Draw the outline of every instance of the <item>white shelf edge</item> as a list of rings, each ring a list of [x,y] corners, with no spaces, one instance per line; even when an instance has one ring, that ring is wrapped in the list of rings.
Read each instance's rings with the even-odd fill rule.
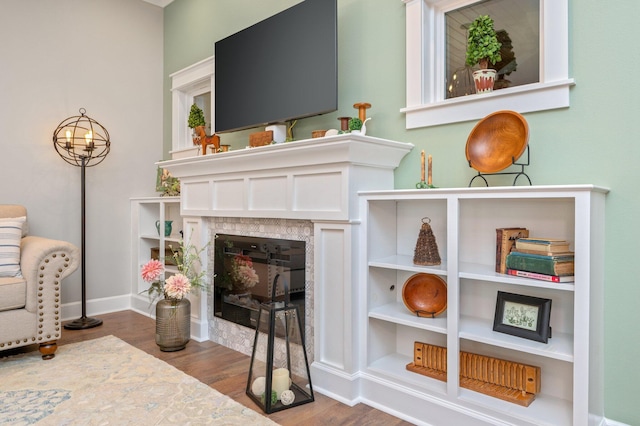
[[[467,316],[462,316],[460,322],[459,338],[478,342],[536,355],[568,362],[574,362],[573,349],[573,335],[565,333],[553,332],[552,336],[547,344],[493,331],[493,324],[491,320],[484,319]]]
[[[447,276],[448,270],[447,262],[443,260],[440,265],[430,266],[425,266],[415,265],[413,262],[413,257],[409,255],[393,255],[391,256],[375,259],[369,261],[369,266],[390,269],[421,273],[429,273],[442,276]]]
[[[447,321],[446,312],[435,318],[430,318],[418,317],[410,313],[402,303],[398,302],[394,302],[371,309],[369,313],[369,317],[393,323],[443,334],[447,334]]]
[[[549,282],[527,278],[516,277],[495,272],[494,265],[486,265],[461,262],[459,276],[461,278],[503,283],[517,286],[534,287],[574,292],[575,286],[573,282],[567,283],[559,283]]]

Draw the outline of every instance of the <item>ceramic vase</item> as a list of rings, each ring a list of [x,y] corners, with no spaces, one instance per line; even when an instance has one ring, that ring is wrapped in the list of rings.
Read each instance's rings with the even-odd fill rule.
[[[494,80],[495,82],[496,71],[492,69],[482,69],[473,72],[473,76],[477,95],[478,94],[493,92]]]
[[[159,347],[161,351],[167,352],[178,351],[184,349],[190,338],[190,328],[191,306],[190,302],[186,297],[180,300],[164,299],[159,300],[156,306],[156,343]]]

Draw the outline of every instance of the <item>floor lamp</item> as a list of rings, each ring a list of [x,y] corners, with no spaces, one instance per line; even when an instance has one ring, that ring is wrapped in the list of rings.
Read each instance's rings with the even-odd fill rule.
[[[86,233],[85,220],[85,169],[100,163],[105,159],[110,149],[110,141],[108,132],[101,124],[87,116],[85,108],[79,108],[80,115],[70,117],[62,121],[54,132],[53,137],[54,146],[59,155],[68,163],[75,166],[81,167],[81,277],[82,299],[82,317],[63,325],[65,329],[79,330],[95,327],[103,324],[101,319],[86,317],[86,293],[85,238]]]

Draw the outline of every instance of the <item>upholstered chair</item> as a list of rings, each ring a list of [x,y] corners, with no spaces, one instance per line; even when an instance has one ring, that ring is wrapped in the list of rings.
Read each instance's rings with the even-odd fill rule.
[[[78,268],[80,259],[80,250],[72,243],[28,235],[27,211],[25,207],[17,205],[0,205],[0,351],[38,343],[43,360],[54,358],[57,347],[56,341],[61,337],[62,328],[61,291],[62,280]]]

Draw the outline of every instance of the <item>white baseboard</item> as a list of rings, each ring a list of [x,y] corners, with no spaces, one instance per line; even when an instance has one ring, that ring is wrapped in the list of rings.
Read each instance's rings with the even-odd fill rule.
[[[129,294],[127,295],[117,296],[108,298],[87,300],[86,313],[88,317],[126,310],[130,310],[154,319],[155,315],[154,304],[150,303],[149,299],[146,295]],[[192,317],[191,322],[191,338],[196,341],[201,342],[209,340],[208,325],[209,321]],[[82,305],[80,301],[62,305],[62,315],[63,321],[73,320],[82,316]]]

